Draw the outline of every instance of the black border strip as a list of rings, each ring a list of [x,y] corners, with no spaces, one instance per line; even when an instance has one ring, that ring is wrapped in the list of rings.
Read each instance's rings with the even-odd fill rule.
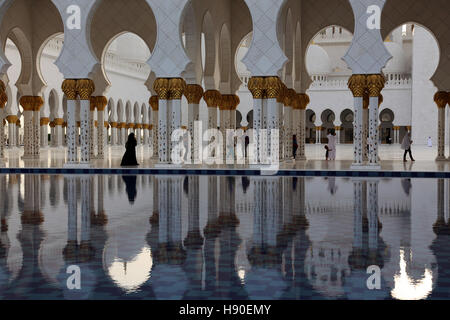
[[[57,175],[193,175],[206,176],[210,175],[225,176],[263,176],[298,177],[331,177],[374,178],[422,178],[445,179],[450,179],[450,172],[435,172],[405,171],[360,171],[344,170],[340,171],[324,170],[279,170],[274,174],[268,174],[264,171],[251,169],[197,169],[191,168],[163,169],[115,168],[90,168],[86,169],[76,168],[0,168],[0,174],[34,174]]]

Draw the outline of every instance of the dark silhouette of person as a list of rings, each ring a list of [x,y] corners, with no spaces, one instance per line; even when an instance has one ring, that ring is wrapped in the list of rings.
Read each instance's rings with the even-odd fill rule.
[[[137,185],[137,176],[122,176],[122,178],[126,185],[126,190],[128,197],[129,203],[133,205],[135,201],[137,194],[136,183]]]
[[[250,181],[249,178],[244,176],[243,178],[242,176],[242,185],[244,194],[246,194],[247,191],[250,185]]]
[[[125,148],[126,146],[126,151],[123,157],[121,164],[121,166],[140,166],[137,162],[136,155],[136,150],[137,142],[134,133],[130,133],[128,137],[128,141],[126,143]]]
[[[245,158],[248,158],[248,147],[250,143],[250,139],[248,135],[246,135],[245,138]]]
[[[293,137],[293,155],[294,159],[296,159],[296,155],[298,148],[297,136],[295,134]]]

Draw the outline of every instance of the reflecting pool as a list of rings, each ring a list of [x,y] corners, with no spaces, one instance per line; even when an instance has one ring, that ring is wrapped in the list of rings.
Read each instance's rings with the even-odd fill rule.
[[[0,299],[147,299],[192,300],[215,299],[450,299],[450,181],[427,179],[365,179],[343,178],[179,176],[112,176],[4,175],[0,177]]]

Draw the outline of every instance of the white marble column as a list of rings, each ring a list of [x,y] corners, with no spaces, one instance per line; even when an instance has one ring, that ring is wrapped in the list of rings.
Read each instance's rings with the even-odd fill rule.
[[[0,119],[0,166],[3,158],[4,158],[5,140],[5,134],[3,120],[1,116]],[[3,114],[3,107],[4,107],[3,103],[0,103],[0,114]]]
[[[43,105],[43,101],[42,97],[36,96],[24,96],[20,99],[20,103],[24,110],[24,154],[23,159],[33,159],[39,156],[40,150],[40,138],[39,140],[40,133],[40,109]]]
[[[278,110],[278,106],[277,99],[274,97],[270,98],[270,96],[267,100],[267,135],[268,139],[267,144],[268,150],[269,152],[267,153],[269,164],[279,164],[279,137],[276,138],[276,142],[272,143],[275,138],[273,135],[278,129],[278,121],[279,123],[278,114],[279,114]]]
[[[170,96],[169,104],[170,106],[169,131],[167,135],[169,148],[168,152],[169,162],[172,163],[172,153],[177,142],[173,143],[172,140],[172,136],[175,130],[181,129],[182,124],[182,120],[181,101],[186,85],[184,80],[180,78],[174,78],[169,80]]]
[[[4,108],[6,104],[8,101],[8,97],[5,91],[6,89],[5,85],[2,80],[1,82],[0,80],[0,165],[2,165],[2,160],[4,157],[5,142],[4,113]]]
[[[287,93],[287,89],[283,83],[283,93],[280,97],[277,102],[278,116],[278,123],[277,125],[279,129],[279,156],[280,162],[284,161],[285,152],[285,148],[284,144],[285,140],[284,116],[283,112],[284,110],[284,103],[285,97]]]
[[[152,155],[153,153],[152,159],[155,160],[159,159],[159,141],[158,143],[159,135],[159,101],[158,96],[155,96],[155,95],[150,98],[149,103],[152,109],[150,122],[151,122],[149,134],[150,141],[149,142],[152,148]]]
[[[446,160],[445,155],[445,130],[446,132],[445,123],[445,108],[448,102],[448,93],[441,91],[443,92],[437,92],[434,97],[434,100],[438,107],[438,144],[437,142],[438,148],[438,155],[435,161],[442,161]]]
[[[41,118],[40,121],[40,144],[42,148],[47,148],[48,146],[48,134],[49,122],[49,118]]]
[[[190,135],[190,160],[194,163],[201,163],[200,154],[200,147],[199,142],[195,134],[195,123],[200,120],[199,107],[200,101],[203,96],[203,88],[199,85],[191,84],[186,86],[185,95],[188,101],[188,128]]]
[[[306,161],[306,152],[305,148],[306,138],[306,109],[310,101],[309,95],[305,94],[299,94],[299,123],[297,139],[298,144],[298,148],[297,152],[296,159],[300,161]]]
[[[223,106],[223,102],[222,100],[219,107],[220,113],[220,123],[219,128],[220,126],[220,132],[223,138],[222,153],[223,159],[225,162],[227,154],[226,151],[227,138],[226,134],[227,126],[228,110]]]
[[[24,159],[29,159],[33,158],[33,112],[29,110],[24,110],[23,114],[24,120]]]
[[[90,159],[94,159],[96,158],[95,151],[95,117],[96,101],[96,97],[91,97],[90,102],[90,106],[88,118],[89,120],[88,124],[89,136],[88,134],[89,140],[89,157]],[[82,113],[81,108],[80,111]],[[98,121],[97,124],[98,126]]]
[[[253,155],[249,154],[250,158],[253,157],[253,161],[258,165],[261,161],[261,146],[260,142],[261,138],[260,132],[263,127],[263,99],[265,87],[265,82],[264,78],[260,77],[252,77],[248,83],[248,87],[253,96],[253,127],[254,133],[253,142],[255,147]]]
[[[8,123],[8,138],[9,142],[8,144],[8,148],[13,148],[17,146],[16,141],[17,143],[16,134],[16,122],[18,121],[18,117],[16,116],[10,115],[6,117],[6,119]]]
[[[107,135],[107,131],[105,125],[105,110],[107,105],[107,101],[106,97],[102,96],[98,96],[100,97],[96,97],[97,119],[98,126],[97,127],[97,159],[104,159],[105,157],[105,145],[107,140],[105,140],[105,136]]]
[[[369,94],[369,166],[377,169],[381,168],[379,161],[379,108],[382,100],[381,95],[381,90],[384,88],[385,80],[383,75],[379,74],[380,75],[369,75],[367,78],[367,82]]]
[[[368,161],[369,159],[369,149],[368,145],[369,127],[369,106],[370,100],[368,94],[369,93],[366,93],[363,98],[363,111],[362,109],[363,114],[362,119],[363,119],[362,128],[362,143],[363,161]]]
[[[159,163],[165,164],[169,163],[169,133],[170,131],[168,123],[169,103],[169,98],[170,94],[169,87],[169,80],[161,78],[155,81],[154,86],[155,91],[158,93],[158,100],[159,98],[158,107],[159,108],[158,115],[158,126],[157,130],[158,134],[158,151]]]
[[[77,143],[76,141],[78,137],[77,132],[76,114],[77,94],[77,80],[65,80],[62,85],[62,89],[67,99],[67,134],[66,138],[67,146],[67,161],[68,165],[77,163]]]
[[[219,91],[215,90],[208,90],[204,93],[203,98],[207,105],[208,109],[208,130],[217,130],[218,126],[218,106],[221,100],[221,95]],[[207,158],[210,159],[215,156],[214,152],[215,148],[208,148],[207,153]],[[208,145],[209,145],[209,140]]]
[[[55,140],[55,142],[54,146],[57,147],[63,147],[65,138],[64,135],[64,129],[63,127],[64,123],[64,119],[60,118],[58,118],[54,120],[55,127],[54,130],[55,136],[54,134]]]
[[[337,143],[338,145],[341,144],[341,136],[342,126],[336,126],[335,129],[337,136]]]
[[[357,167],[363,165],[362,137],[363,131],[363,97],[366,86],[366,76],[362,75],[353,75],[349,81],[349,87],[353,94],[354,98],[354,156],[353,167]]]
[[[284,122],[283,120],[284,126],[284,160],[288,161],[293,159],[293,104],[295,97],[296,99],[297,93],[292,89],[288,89],[287,97],[284,112]]]
[[[90,128],[92,127],[90,124],[90,101],[91,95],[94,90],[94,85],[92,80],[87,79],[77,80],[77,90],[79,94],[80,98],[80,139],[81,155],[80,164],[87,165],[90,163],[91,159]]]

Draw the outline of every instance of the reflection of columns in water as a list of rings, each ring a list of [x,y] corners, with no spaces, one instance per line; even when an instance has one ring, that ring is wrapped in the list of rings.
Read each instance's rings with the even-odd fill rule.
[[[220,177],[219,184],[220,193],[219,200],[220,198],[219,209],[219,224],[222,226],[234,226],[239,224],[239,220],[236,215],[235,208],[235,177]]]
[[[66,261],[75,261],[76,259],[78,247],[77,238],[77,206],[76,183],[76,176],[69,176],[65,178],[65,182],[67,185],[67,191],[68,213],[68,235],[67,244],[65,248],[63,253]]]
[[[208,176],[208,215],[207,224],[204,230],[205,241],[204,248],[205,270],[205,290],[210,293],[214,290],[216,282],[216,265],[215,246],[216,240],[219,234],[218,215],[218,206],[217,191],[218,187],[217,182],[218,176]]]
[[[202,291],[203,256],[202,251],[203,239],[200,232],[199,223],[199,176],[188,176],[188,199],[189,203],[188,214],[188,233],[186,238],[184,241],[184,245],[187,250],[185,269],[187,275],[190,281],[189,291],[185,294],[185,298],[189,298],[191,293],[196,298]]]
[[[450,240],[450,221],[445,215],[444,201],[445,195],[445,183],[443,179],[439,179],[437,182],[437,219],[433,226],[433,231],[437,235],[430,248],[436,258],[438,269],[437,278],[430,298],[436,298],[441,299],[444,297],[448,297],[449,290],[448,289],[448,280],[450,277],[450,263],[448,258],[450,254],[450,246],[448,245]]]
[[[354,203],[354,238],[353,247],[358,250],[358,249],[362,249],[363,223],[363,181],[359,180],[355,180],[353,183],[354,189],[354,199],[353,197]]]
[[[203,243],[203,239],[200,232],[199,223],[199,176],[188,176],[188,203],[189,201],[188,210],[188,232],[187,237],[185,240],[185,247],[200,247]]]
[[[150,218],[150,222],[152,225],[158,223],[159,219],[159,183],[157,177],[151,177],[153,186],[153,210],[152,215]]]
[[[281,229],[282,218],[280,210],[279,202],[280,192],[280,178],[267,178],[264,183],[265,189],[264,187],[263,193],[265,196],[265,204],[263,220],[263,225],[264,244],[271,248],[275,248],[277,245],[277,237]]]
[[[368,181],[369,189],[369,207],[368,211],[369,233],[369,248],[370,250],[378,248],[378,181]]]
[[[90,233],[91,221],[91,204],[92,191],[91,186],[92,182],[90,176],[83,176],[80,178],[81,192],[81,228],[80,251],[80,257],[83,261],[91,259],[92,253],[92,248],[90,243],[90,239],[91,231]]]
[[[239,222],[235,212],[235,177],[220,177],[220,211],[219,222],[221,233],[220,231],[219,241],[220,251],[218,262],[218,275],[217,280],[218,294],[220,297],[233,298],[242,298],[241,292],[239,290],[241,287],[241,282],[238,276],[235,264],[236,255],[241,241],[236,231],[237,226]],[[227,205],[222,205],[225,201]]]

